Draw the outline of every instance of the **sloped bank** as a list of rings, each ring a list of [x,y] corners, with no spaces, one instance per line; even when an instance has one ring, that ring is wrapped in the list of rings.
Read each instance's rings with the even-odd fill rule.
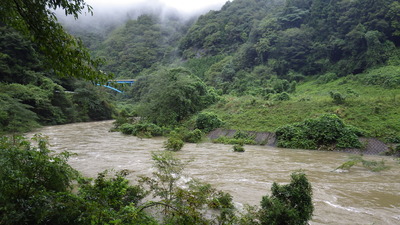
[[[384,154],[396,145],[392,144],[387,144],[375,138],[358,138],[364,147],[360,149],[350,149],[334,150],[337,151],[356,154],[377,155]],[[276,147],[277,141],[276,134],[272,132],[264,132],[246,131],[250,136],[254,137],[254,141],[257,145],[270,146]],[[210,140],[214,140],[221,137],[226,137],[233,138],[237,130],[225,129],[218,128],[210,132],[207,136]]]

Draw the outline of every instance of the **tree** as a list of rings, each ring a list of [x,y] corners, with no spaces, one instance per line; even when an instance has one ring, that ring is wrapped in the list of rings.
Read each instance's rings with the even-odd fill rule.
[[[142,177],[141,182],[148,185],[150,192],[159,200],[155,202],[149,202],[142,207],[162,206],[162,209],[164,224],[180,224],[184,225],[199,224],[235,224],[231,221],[235,217],[233,212],[234,208],[231,195],[215,189],[209,184],[203,183],[193,179],[183,182],[184,168],[187,163],[175,157],[174,153],[166,150],[161,152],[153,152],[152,157],[154,164],[155,172],[153,172],[153,177]],[[212,209],[213,215],[218,218],[210,218],[211,213],[206,212]],[[219,215],[214,214],[218,211]]]
[[[312,201],[312,190],[311,185],[308,181],[306,175],[303,173],[293,173],[291,176],[291,180],[290,184],[284,185],[280,185],[274,182],[271,189],[272,195],[263,197],[261,202],[260,221],[262,225],[283,225],[288,224],[295,225],[308,224],[307,222],[311,219],[314,208]]]
[[[37,116],[35,113],[30,110],[31,106],[21,103],[19,99],[15,99],[4,93],[0,93],[0,134],[5,133],[20,133],[28,131],[34,127],[39,127],[38,123],[36,122]]]
[[[69,195],[68,192],[72,186],[72,181],[76,180],[78,172],[66,163],[70,154],[65,152],[54,155],[47,147],[47,140],[41,136],[36,136],[32,139],[39,144],[34,146],[24,139],[20,137],[15,137],[11,139],[4,136],[0,138],[0,200],[1,204],[0,209],[0,224],[64,224],[55,222],[59,220],[58,216],[68,217],[68,221],[77,223],[77,216],[80,214],[78,204],[79,200]],[[69,214],[59,214],[64,206]],[[77,206],[76,208],[66,207],[69,204]]]
[[[97,70],[102,61],[98,59],[93,59],[90,55],[88,50],[84,47],[82,42],[65,32],[63,28],[57,21],[55,10],[62,9],[66,15],[73,15],[76,19],[83,9],[87,8],[88,13],[92,13],[92,7],[88,5],[82,0],[2,0],[0,3],[0,24],[12,27],[31,39],[36,43],[39,50],[45,55],[46,65],[60,76],[83,78],[88,80],[101,81],[106,81],[111,77]]]
[[[306,120],[300,123],[296,123],[279,127],[276,131],[277,138],[279,147],[290,148],[314,149],[323,148],[333,149],[336,148],[360,148],[361,144],[357,137],[362,136],[362,130],[346,124],[335,114],[325,114],[320,117]]]
[[[271,189],[272,195],[263,197],[261,202],[260,221],[262,225],[304,225],[309,223],[307,222],[311,219],[314,208],[312,201],[312,188],[304,173],[293,173],[291,176],[291,180],[290,184],[284,185],[280,185],[274,182]]]
[[[210,104],[216,102],[216,96],[208,90],[206,85],[198,78],[193,75],[189,71],[182,68],[176,68],[174,69],[162,70],[150,78],[147,82],[149,82],[147,91],[141,99],[140,103],[139,116],[147,119],[159,125],[169,125],[174,124],[201,110]],[[137,85],[142,85],[138,83]]]

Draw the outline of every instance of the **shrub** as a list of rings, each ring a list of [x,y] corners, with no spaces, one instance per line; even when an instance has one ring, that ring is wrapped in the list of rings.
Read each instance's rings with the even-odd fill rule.
[[[297,123],[290,125],[283,126],[277,129],[276,132],[279,147],[291,148],[314,149],[324,146],[335,146],[338,148],[360,148],[361,144],[358,139],[358,136],[362,135],[363,132],[355,127],[346,125],[336,114],[325,114],[318,118],[314,119],[308,119],[301,123]]]
[[[137,136],[143,136],[147,137],[160,136],[163,134],[163,129],[156,125],[152,123],[136,123],[138,124],[123,123],[119,128],[120,131],[125,134]]]
[[[279,79],[271,79],[271,85],[274,90],[276,93],[280,93],[288,91],[290,87],[290,85],[289,81],[288,81],[284,79],[283,80]]]
[[[233,151],[236,152],[245,152],[245,150],[243,146],[244,145],[239,144],[235,144],[233,147]]]
[[[363,83],[367,85],[378,85],[387,88],[396,88],[400,87],[400,67],[398,66],[384,66],[386,67],[381,67],[370,71],[362,76],[359,77],[359,80]]]
[[[335,104],[343,104],[345,101],[346,97],[339,92],[334,91],[330,91],[329,93],[332,99]]]
[[[187,131],[187,132],[183,134],[183,141],[191,143],[199,143],[201,140],[203,136],[203,132],[201,130],[197,129],[196,129],[192,131]]]
[[[223,124],[222,120],[218,118],[219,117],[215,114],[210,112],[203,112],[198,115],[196,121],[196,128],[197,128],[204,131],[205,132],[209,132],[213,130],[222,126]]]
[[[273,100],[280,101],[286,101],[290,100],[290,97],[288,93],[284,92],[278,94],[276,94],[273,99]]]
[[[246,138],[237,138],[231,137],[221,136],[218,138],[213,140],[214,143],[231,144],[235,145],[237,144],[241,145],[248,144],[253,145],[257,143],[254,141],[254,137]]]
[[[5,137],[0,137],[0,212],[1,224],[43,224],[43,220],[48,224],[64,224],[58,221],[68,221],[77,223],[77,218],[81,213],[79,207],[61,210],[71,204],[78,206],[81,201],[67,193],[72,187],[78,176],[78,171],[74,170],[67,162],[70,154],[66,152],[55,154],[48,149],[48,144],[46,138],[42,136],[36,135],[32,140],[38,143],[37,146],[33,146],[29,141],[21,137],[14,136],[13,139]],[[68,210],[68,214],[64,213]]]
[[[129,123],[126,123],[122,124],[120,127],[119,125],[119,130],[124,134],[132,135],[135,130],[135,126],[132,124]]]
[[[164,146],[166,150],[173,151],[177,151],[181,150],[184,144],[183,140],[180,139],[176,137],[171,137],[166,141]]]
[[[261,203],[261,209],[259,213],[259,219],[262,225],[277,224],[291,224],[302,225],[308,224],[308,221],[312,218],[312,214],[314,209],[312,201],[312,188],[304,173],[293,173],[291,176],[291,180],[290,184],[284,185],[280,185],[274,182],[271,189],[272,195],[263,197]]]

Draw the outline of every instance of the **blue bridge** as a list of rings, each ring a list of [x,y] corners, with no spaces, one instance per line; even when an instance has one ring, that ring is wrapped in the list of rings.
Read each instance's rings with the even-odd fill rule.
[[[137,80],[131,79],[119,79],[117,80],[109,80],[106,85],[96,84],[100,86],[100,85],[110,89],[119,93],[123,93],[124,92],[116,88],[111,86],[111,85],[116,83],[121,84],[129,84],[130,86]]]

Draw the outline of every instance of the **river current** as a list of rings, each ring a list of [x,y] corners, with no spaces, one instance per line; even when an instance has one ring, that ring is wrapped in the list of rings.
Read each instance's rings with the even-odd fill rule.
[[[259,205],[262,196],[269,194],[273,182],[284,184],[289,182],[291,173],[301,170],[306,174],[313,187],[314,216],[310,224],[377,224],[381,225],[390,224],[400,224],[400,164],[392,158],[380,156],[364,156],[368,160],[384,160],[386,165],[391,166],[389,170],[378,172],[371,172],[361,166],[356,166],[347,171],[333,171],[348,159],[350,154],[335,152],[283,149],[266,146],[254,146],[246,145],[244,153],[232,152],[232,146],[228,145],[208,143],[199,144],[186,144],[177,154],[180,159],[190,161],[185,170],[186,176],[198,179],[211,184],[216,188],[230,193],[238,205],[244,204]],[[49,137],[50,148],[56,152],[67,151],[77,154],[70,158],[69,164],[86,176],[95,177],[98,173],[108,169],[120,170],[125,169],[131,172],[128,178],[134,183],[139,175],[151,176],[152,170],[151,152],[163,150],[164,138],[143,139],[109,131],[112,126],[112,121],[82,123],[44,127],[33,133],[41,133]]]

